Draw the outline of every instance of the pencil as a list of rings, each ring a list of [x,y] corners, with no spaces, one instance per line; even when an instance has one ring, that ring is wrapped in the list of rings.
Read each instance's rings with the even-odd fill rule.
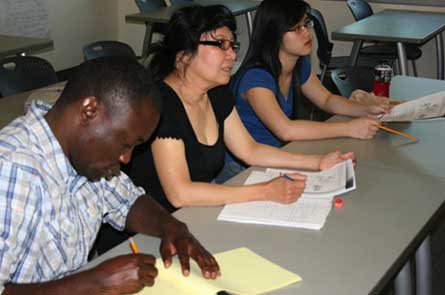
[[[378,125],[378,129],[379,128],[388,132],[404,137],[408,139],[410,139],[416,141],[418,140],[415,136],[399,131],[392,129],[382,125]]]
[[[394,106],[402,103],[406,101],[399,101],[391,100],[388,102],[392,105],[394,105]]]
[[[130,246],[134,254],[138,254],[139,252],[138,248],[132,237],[131,237],[127,240],[129,240]]]

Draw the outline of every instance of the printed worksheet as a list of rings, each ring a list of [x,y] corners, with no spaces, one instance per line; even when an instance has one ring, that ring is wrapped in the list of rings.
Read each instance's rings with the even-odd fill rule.
[[[290,170],[268,169],[265,171],[252,171],[244,184],[247,185],[268,181],[274,178],[296,172],[307,175],[306,189],[297,201],[291,204],[282,204],[270,201],[257,201],[225,205],[216,219],[224,221],[282,226],[318,230],[322,228],[331,209],[332,205],[332,199],[336,196],[352,190],[356,188],[355,181],[355,174],[352,159],[338,164],[329,169],[319,172],[311,172]]]
[[[322,228],[331,209],[331,201],[326,199],[304,199],[300,198],[298,201],[287,205],[269,201],[258,201],[224,205],[223,209],[216,220],[244,223],[271,225],[289,227],[303,228],[307,229],[318,230]]]
[[[286,175],[297,172],[303,174],[307,176],[306,183],[305,193],[321,193],[337,191],[337,190],[344,189],[346,184],[347,170],[348,162],[344,161],[326,170],[318,172],[311,172],[296,170],[277,169],[269,168],[265,172],[271,177],[269,178],[274,178],[286,174]],[[353,165],[351,160],[350,166],[353,171]]]
[[[404,102],[398,105],[394,106],[390,113],[380,117],[380,121],[383,122],[409,121],[427,119],[441,117],[445,116],[445,91],[441,91],[433,94]]]

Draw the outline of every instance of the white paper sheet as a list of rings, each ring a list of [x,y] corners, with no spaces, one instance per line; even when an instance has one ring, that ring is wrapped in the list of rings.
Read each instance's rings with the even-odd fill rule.
[[[241,223],[261,224],[318,230],[322,228],[331,209],[331,201],[326,199],[299,199],[296,203],[286,205],[268,201],[258,201],[226,205],[220,213],[217,220]]]
[[[0,0],[0,33],[7,35],[15,35],[31,37],[49,37],[50,33],[49,24],[49,17],[47,0]]]
[[[407,101],[398,105],[394,106],[390,113],[380,117],[380,121],[383,122],[409,121],[433,118],[441,117],[445,115],[445,91],[441,91],[430,95]]]
[[[355,174],[352,161],[348,160],[337,165],[325,171],[308,173],[303,171],[298,172],[308,175],[307,182],[307,188],[298,201],[287,205],[269,201],[259,201],[225,205],[217,219],[223,221],[229,221],[234,222],[272,225],[301,228],[318,230],[322,228],[331,209],[332,199],[337,195],[347,192],[356,188],[355,181]],[[264,172],[260,171],[252,171],[245,183],[245,185],[268,181],[285,173],[295,172],[295,170],[289,170],[269,169]]]

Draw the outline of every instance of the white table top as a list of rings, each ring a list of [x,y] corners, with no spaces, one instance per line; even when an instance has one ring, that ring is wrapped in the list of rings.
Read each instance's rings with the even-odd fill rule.
[[[348,295],[379,293],[396,274],[425,236],[424,228],[438,211],[445,198],[442,187],[445,183],[430,177],[398,171],[392,171],[361,164],[357,168],[358,189],[344,196],[344,207],[340,209],[332,209],[325,226],[319,231],[302,230],[289,228],[221,222],[215,221],[221,207],[206,208],[202,207],[181,209],[174,215],[188,224],[189,228],[205,247],[214,252],[218,252],[238,247],[245,246],[276,263],[298,274],[303,278],[303,282],[266,294],[287,295],[309,294],[314,295],[337,294]],[[137,234],[136,240],[141,252],[159,255],[158,248],[159,240]],[[131,253],[127,243],[123,243],[90,263],[87,268],[116,255]],[[241,183],[247,173],[243,173],[230,183]]]
[[[445,158],[442,151],[445,144],[445,118],[441,119],[428,121],[417,121],[409,123],[388,123],[388,127],[414,135],[419,139],[419,142],[414,143],[409,140],[384,131],[380,130],[375,138],[371,140],[361,140],[349,138],[331,139],[320,141],[294,142],[289,144],[284,148],[297,152],[303,152],[310,151],[314,153],[323,153],[337,149],[344,151],[354,151],[357,156],[359,163],[364,161],[371,165],[376,165],[393,169],[401,169],[411,171],[441,178],[445,178]],[[397,76],[392,81],[390,91],[391,97],[401,99],[410,99],[440,91],[445,90],[445,81],[421,78],[408,77],[404,76]],[[338,117],[333,120],[339,119]]]
[[[50,39],[46,39],[26,37],[14,36],[0,35],[0,58],[8,56],[15,55],[22,53],[26,53],[34,51],[53,49],[53,41]]]
[[[291,144],[287,148],[295,151],[301,149],[305,151],[330,150],[337,145],[351,148],[358,154],[357,177],[357,190],[344,195],[344,207],[340,209],[333,208],[324,227],[319,231],[302,230],[289,228],[221,222],[215,221],[221,207],[184,208],[174,214],[185,222],[205,247],[213,252],[217,252],[241,246],[247,246],[259,254],[302,276],[304,281],[267,294],[285,295],[314,294],[377,294],[391,281],[432,228],[444,208],[445,193],[443,189],[445,182],[444,157],[437,158],[442,152],[439,146],[443,139],[432,136],[444,129],[443,123],[436,122],[426,127],[425,123],[413,123],[408,128],[414,134],[421,132],[421,141],[412,147],[399,145],[398,139],[388,134],[379,134],[376,139],[367,141],[351,141],[340,139],[329,141],[316,141]],[[397,77],[393,79],[392,90],[395,95],[412,87],[419,87],[417,78]],[[158,239],[138,235],[136,239],[141,251],[158,254]],[[124,243],[100,257],[86,267],[92,266],[110,257],[130,251],[129,245]],[[230,180],[229,184],[241,184],[247,176],[248,170]],[[426,80],[422,84],[427,88],[433,85],[441,89],[443,81]],[[412,95],[423,90],[412,89]]]
[[[391,42],[398,42],[416,44],[423,44],[445,29],[445,14],[441,13],[401,10],[384,10],[380,12],[332,32],[332,40],[354,41],[357,40]]]

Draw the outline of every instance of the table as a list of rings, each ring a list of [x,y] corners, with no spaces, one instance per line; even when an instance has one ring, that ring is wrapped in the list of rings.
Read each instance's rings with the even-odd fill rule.
[[[303,281],[267,294],[280,295],[290,295],[309,294],[314,295],[337,294],[348,295],[379,293],[395,275],[414,250],[425,234],[421,231],[443,202],[442,189],[444,183],[437,181],[430,177],[400,171],[395,173],[371,166],[360,164],[357,168],[358,189],[346,195],[344,207],[340,210],[332,210],[323,229],[319,231],[302,230],[279,227],[217,222],[216,218],[221,208],[217,207],[209,208],[201,207],[182,209],[175,214],[178,218],[186,222],[190,229],[207,248],[213,252],[217,252],[244,246],[303,277]],[[141,252],[154,253],[158,256],[158,239],[137,235],[136,240]],[[129,243],[123,243],[92,262],[86,267],[91,267],[111,257],[130,252]],[[246,171],[231,181],[232,184],[241,183],[247,175]],[[425,206],[418,207],[420,196],[428,200]],[[406,194],[399,194],[399,188],[403,185],[406,189]]]
[[[400,65],[400,70],[402,75],[407,75],[407,61],[406,57],[405,44],[412,44],[421,45],[433,38],[436,40],[437,75],[438,79],[444,79],[444,62],[443,57],[444,53],[443,44],[442,33],[445,27],[445,14],[441,13],[401,10],[384,10],[380,12],[361,20],[332,32],[332,39],[336,40],[351,41],[359,41],[359,45],[354,46],[352,54],[352,64],[356,63],[361,45],[363,41],[395,42],[397,45],[398,57]]]
[[[259,1],[239,0],[226,0],[222,1],[202,0],[194,0],[189,4],[169,6],[154,10],[150,12],[143,12],[126,15],[125,20],[130,23],[136,23],[140,24],[151,23],[168,23],[172,15],[178,8],[190,5],[196,5],[196,4],[205,6],[217,4],[222,4],[229,8],[235,16],[245,14],[246,16],[249,39],[252,31],[252,17],[251,12],[257,9],[260,3]],[[143,56],[147,56],[149,44],[147,38],[145,38],[143,46]],[[151,26],[148,27],[145,36],[151,36]]]
[[[284,148],[297,152],[302,152],[309,150],[315,153],[323,153],[334,149],[351,150],[355,152],[359,161],[364,161],[370,165],[377,166],[383,169],[406,171],[432,176],[445,181],[445,160],[440,149],[445,143],[445,119],[427,121],[421,121],[409,123],[390,123],[390,127],[417,136],[421,142],[413,143],[400,137],[381,131],[372,141],[366,141],[350,139],[339,139],[325,140],[322,145],[317,142],[306,142],[302,145],[293,143]],[[392,81],[390,93],[392,98],[405,99],[411,99],[439,91],[445,90],[445,82],[431,79],[396,76]],[[416,254],[416,274],[418,283],[416,287],[418,294],[430,294],[432,289],[431,282],[431,252],[430,237],[426,235]],[[410,265],[406,264],[405,270],[395,283],[403,285],[400,289],[405,290],[410,288]],[[342,120],[339,116],[333,120]]]
[[[0,129],[7,125],[10,122],[19,116],[24,115],[24,105],[27,98],[31,93],[31,91],[22,93],[11,96],[0,98]]]
[[[335,149],[354,150],[358,156],[357,175],[358,189],[344,196],[344,208],[332,209],[325,226],[319,231],[302,230],[278,227],[216,222],[220,207],[184,208],[175,213],[178,218],[186,222],[191,230],[208,249],[217,252],[245,245],[263,256],[302,276],[303,282],[267,294],[285,295],[312,294],[378,294],[396,277],[398,294],[414,294],[406,284],[410,282],[409,260],[415,255],[425,255],[424,251],[416,250],[429,245],[424,242],[434,226],[445,212],[445,194],[443,190],[445,182],[445,160],[439,147],[443,146],[445,121],[422,122],[390,124],[394,128],[404,128],[421,139],[419,143],[406,145],[406,140],[381,131],[374,140],[336,139],[319,141],[293,142],[284,148],[296,152],[325,152]],[[391,90],[392,96],[407,99],[445,89],[445,81],[399,76],[393,79]],[[137,235],[136,240],[142,251],[158,254],[158,239]],[[92,262],[87,267],[119,254],[129,253],[130,247],[124,243]],[[229,185],[242,184],[251,168],[229,181]],[[428,284],[424,282],[428,278],[423,278],[416,294],[431,294]],[[418,265],[422,270],[419,275],[428,274],[427,265]]]
[[[23,54],[34,51],[44,50],[48,50],[53,48],[53,41],[50,39],[33,38],[29,37],[14,36],[4,35],[0,35],[0,58],[13,55]]]

